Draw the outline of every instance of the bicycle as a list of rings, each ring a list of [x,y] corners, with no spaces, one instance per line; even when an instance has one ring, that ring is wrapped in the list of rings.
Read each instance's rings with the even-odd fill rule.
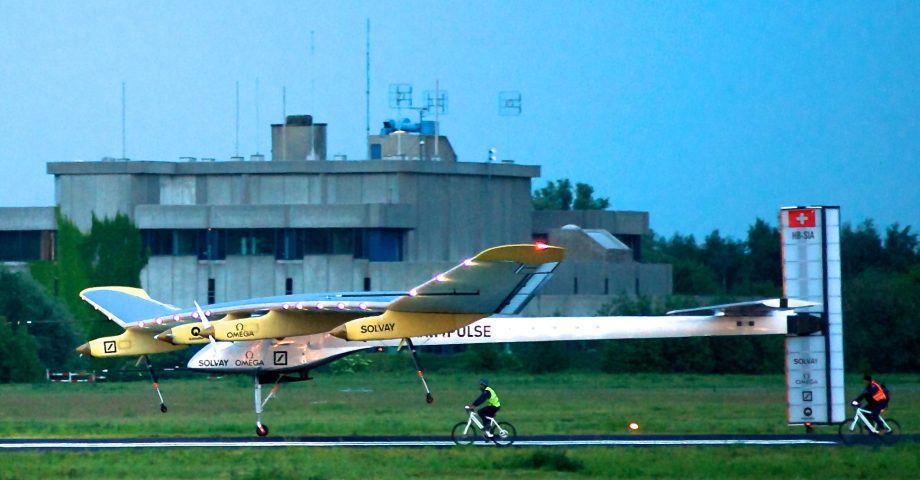
[[[516,428],[509,422],[504,421],[498,422],[493,418],[489,417],[490,422],[489,429],[492,433],[491,437],[486,434],[482,418],[471,408],[465,407],[469,415],[467,422],[458,422],[452,429],[451,437],[455,444],[460,445],[469,445],[481,438],[486,442],[491,441],[500,446],[507,446],[512,444],[516,438]]]
[[[885,435],[879,435],[879,430],[875,428],[868,416],[872,411],[854,405],[855,413],[853,419],[841,422],[839,426],[839,435],[844,444],[851,444],[857,441],[864,433],[876,435],[883,443],[892,444],[897,441],[901,431],[901,427],[898,421],[891,419],[886,419],[879,415],[879,418],[882,425],[889,430]]]

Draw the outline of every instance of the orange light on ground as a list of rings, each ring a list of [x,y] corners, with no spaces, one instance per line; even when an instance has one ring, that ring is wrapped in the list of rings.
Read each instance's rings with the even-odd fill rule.
[[[633,431],[637,431],[639,428],[639,424],[635,422],[632,422],[628,424],[628,426],[629,430]]]

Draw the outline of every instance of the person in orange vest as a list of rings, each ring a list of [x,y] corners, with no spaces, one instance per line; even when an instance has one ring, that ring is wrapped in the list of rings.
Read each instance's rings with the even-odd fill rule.
[[[866,386],[862,393],[850,403],[855,407],[859,407],[862,400],[866,400],[867,404],[866,409],[870,411],[869,417],[873,422],[881,435],[888,433],[888,429],[884,428],[879,419],[880,412],[887,407],[889,403],[889,397],[885,389],[881,384],[874,380],[869,373],[864,376],[864,383]]]

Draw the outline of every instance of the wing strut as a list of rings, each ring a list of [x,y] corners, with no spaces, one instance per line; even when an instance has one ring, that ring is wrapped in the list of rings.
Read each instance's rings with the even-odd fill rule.
[[[145,362],[152,380],[153,386],[156,391],[160,401],[160,409],[162,413],[166,413],[168,410],[159,387],[158,379],[153,366],[148,357],[150,356],[144,355]]]
[[[416,350],[412,341],[411,338],[406,337],[404,340],[406,341],[407,348],[411,356],[417,371],[417,375],[421,381],[426,392],[426,402],[430,405],[434,400],[426,381],[424,377],[423,371],[417,356]]]

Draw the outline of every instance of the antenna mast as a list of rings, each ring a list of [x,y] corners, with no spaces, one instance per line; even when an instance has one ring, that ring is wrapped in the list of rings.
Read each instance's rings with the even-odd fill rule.
[[[235,156],[239,158],[239,121],[240,111],[239,88],[239,82],[237,79],[236,84],[236,106],[235,129]]]
[[[123,160],[127,159],[126,154],[126,83],[123,81],[121,85],[122,101],[122,152],[121,159]]]
[[[366,137],[369,137],[370,133],[370,22],[369,17],[366,20],[366,95]],[[368,159],[370,155],[368,151]]]

